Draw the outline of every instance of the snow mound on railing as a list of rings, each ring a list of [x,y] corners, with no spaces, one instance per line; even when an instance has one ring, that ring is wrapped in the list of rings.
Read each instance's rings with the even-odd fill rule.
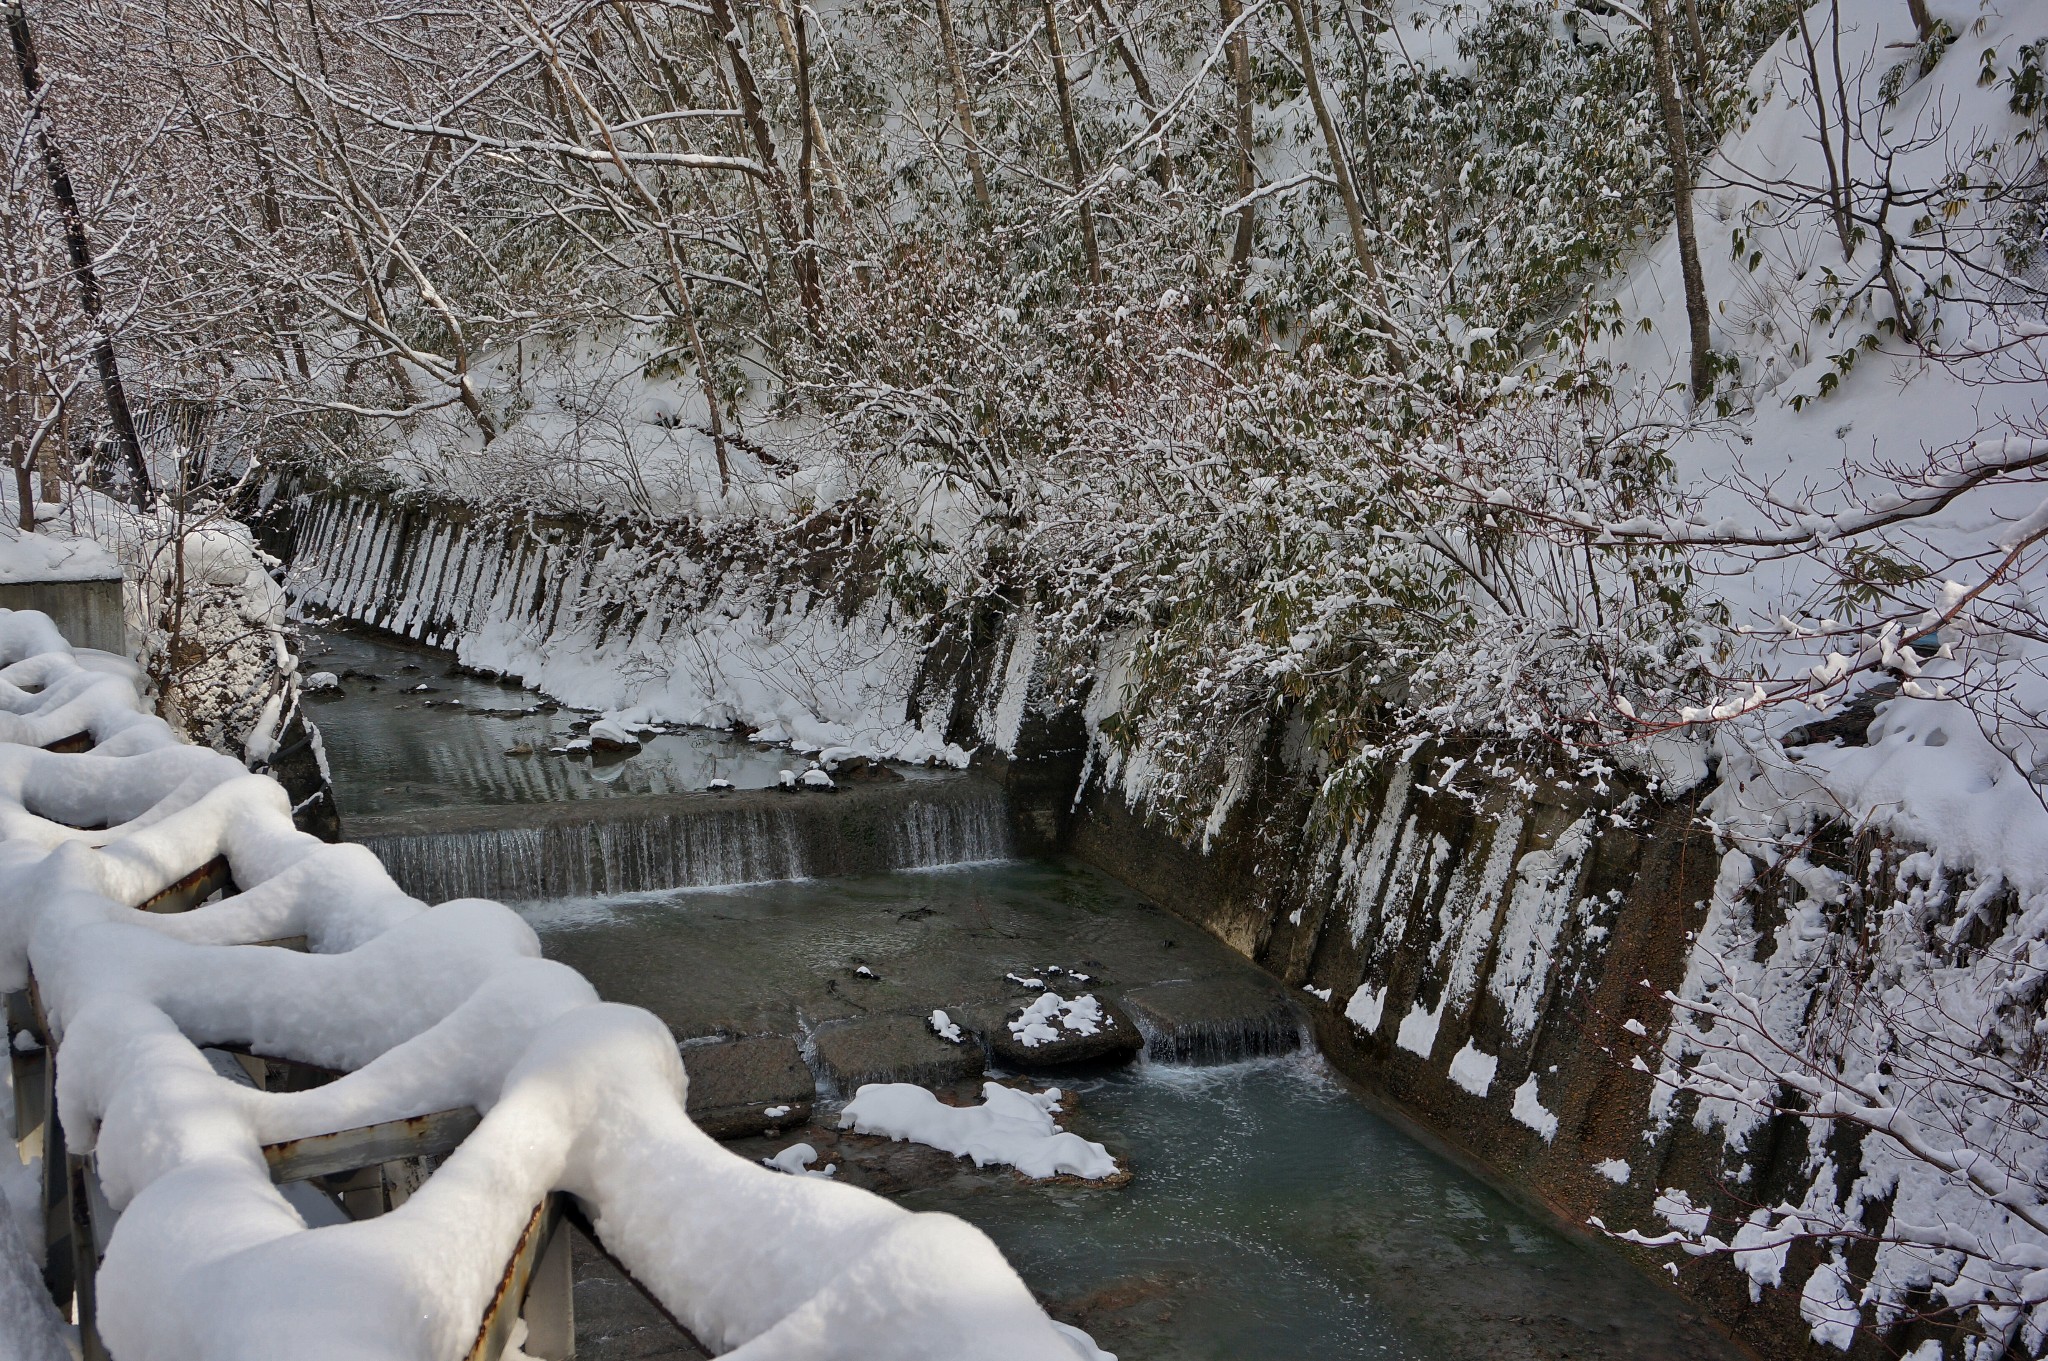
[[[464,899],[430,907],[402,893],[363,847],[325,844],[294,829],[283,790],[226,757],[181,743],[145,706],[132,668],[69,648],[45,615],[0,610],[0,988],[36,982],[57,1047],[59,1105],[70,1149],[92,1152],[118,1222],[98,1278],[100,1335],[122,1361],[229,1358],[442,1358],[465,1353],[535,1204],[553,1190],[579,1197],[606,1245],[707,1345],[736,1361],[1097,1357],[1091,1344],[1049,1321],[988,1238],[951,1215],[911,1213],[855,1188],[760,1168],[721,1149],[684,1115],[687,1075],[672,1036],[646,1011],[604,1003],[574,970],[543,959],[532,929],[500,903]],[[483,1121],[404,1205],[376,1219],[311,1229],[270,1180],[263,1145],[466,1105]],[[271,1094],[217,1074],[201,1048],[225,1043],[347,1071],[317,1090]],[[136,912],[135,905],[219,857],[226,858],[237,890],[182,915]],[[96,740],[90,753],[57,754],[39,747],[86,731]],[[310,954],[254,944],[303,933]]]

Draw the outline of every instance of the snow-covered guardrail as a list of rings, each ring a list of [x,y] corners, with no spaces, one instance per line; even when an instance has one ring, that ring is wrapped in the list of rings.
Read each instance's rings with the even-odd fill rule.
[[[122,659],[70,648],[45,615],[0,610],[0,990],[7,991],[21,1149],[44,1157],[45,1281],[62,1305],[75,1296],[85,1348],[126,1361],[293,1357],[296,1361],[491,1358],[515,1344],[534,1357],[566,1357],[573,1346],[564,1219],[578,1219],[673,1319],[715,1353],[740,1360],[1095,1358],[1085,1337],[1048,1319],[988,1239],[952,1216],[910,1213],[854,1188],[762,1169],[721,1149],[684,1115],[685,1072],[672,1036],[650,1013],[603,1002],[574,970],[542,958],[534,932],[504,905],[470,898],[429,906],[402,893],[364,847],[326,844],[294,829],[282,788],[227,757],[181,743],[147,708],[137,671]],[[0,1310],[22,1293],[5,1288],[24,1264],[0,1261]]]

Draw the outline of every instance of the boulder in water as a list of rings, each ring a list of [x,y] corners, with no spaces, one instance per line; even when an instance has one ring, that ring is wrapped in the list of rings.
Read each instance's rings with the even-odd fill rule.
[[[996,1057],[1005,1065],[1029,1072],[1078,1064],[1128,1061],[1144,1049],[1144,1037],[1131,1017],[1117,1004],[1098,994],[1090,993],[1067,999],[1049,988],[991,1032],[991,1046]]]
[[[844,1093],[851,1093],[863,1084],[878,1082],[908,1082],[923,1086],[940,1086],[980,1076],[984,1057],[978,1044],[953,1044],[934,1033],[924,1015],[878,1015],[820,1026],[815,1033],[816,1053],[821,1069]]]
[[[620,755],[636,753],[643,748],[638,737],[621,725],[609,719],[603,719],[590,724],[587,733],[588,748],[593,754]]]
[[[900,773],[886,765],[863,756],[850,756],[826,763],[833,778],[843,784],[874,783],[890,783],[901,782],[904,778]]]
[[[815,1088],[813,1076],[804,1063],[795,1041],[783,1035],[760,1035],[716,1043],[688,1045],[681,1051],[688,1080],[686,1109],[695,1124],[716,1139],[734,1139],[804,1124],[810,1119]]]

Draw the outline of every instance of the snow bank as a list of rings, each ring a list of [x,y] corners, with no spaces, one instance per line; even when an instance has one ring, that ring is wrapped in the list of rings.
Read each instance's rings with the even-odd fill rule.
[[[0,583],[48,581],[70,582],[115,579],[122,577],[121,563],[111,551],[94,541],[54,532],[17,533],[0,539]]]
[[[945,739],[949,709],[916,703],[926,643],[918,626],[881,594],[849,611],[838,598],[775,583],[778,548],[753,545],[770,560],[722,559],[712,544],[624,540],[603,526],[560,540],[543,540],[520,523],[450,522],[419,506],[332,496],[306,499],[300,512],[299,546],[287,583],[296,603],[361,620],[454,652],[465,664],[518,678],[568,703],[600,710],[625,728],[668,723],[747,730],[758,741],[810,751],[965,766],[969,753]]]
[[[1008,1165],[1029,1178],[1044,1179],[1065,1174],[1095,1180],[1116,1176],[1121,1169],[1103,1146],[1061,1130],[1052,1117],[1059,1110],[1060,1088],[1054,1087],[1036,1095],[987,1081],[981,1106],[966,1108],[943,1105],[931,1091],[911,1084],[864,1084],[841,1112],[840,1128],[920,1143],[971,1159],[979,1166]]]
[[[465,1352],[534,1205],[553,1190],[578,1196],[606,1245],[701,1339],[738,1361],[823,1361],[827,1358],[1063,1358],[1096,1353],[1050,1322],[986,1236],[951,1216],[913,1213],[825,1178],[788,1176],[728,1154],[683,1114],[687,1075],[672,1036],[646,1011],[603,1003],[574,971],[542,958],[532,929],[502,904],[464,899],[430,907],[401,893],[363,847],[325,844],[294,829],[283,790],[220,754],[184,745],[144,705],[132,670],[68,648],[44,615],[0,610],[0,988],[36,982],[56,1045],[59,1107],[71,1150],[91,1153],[118,1221],[98,1280],[98,1330],[122,1360],[441,1358]],[[482,1122],[402,1207],[375,1219],[314,1227],[268,1177],[264,1145],[462,1105],[482,1112]],[[221,1077],[201,1047],[229,1043],[344,1071],[311,1091],[271,1094]],[[220,856],[237,886],[230,896],[175,916],[132,907]],[[97,741],[88,754],[52,754],[36,743],[85,728]],[[311,954],[257,944],[303,933]]]

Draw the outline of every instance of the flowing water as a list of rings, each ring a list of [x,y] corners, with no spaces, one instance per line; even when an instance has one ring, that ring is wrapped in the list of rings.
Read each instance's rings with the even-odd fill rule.
[[[1125,1361],[1282,1361],[1343,1358],[1720,1361],[1735,1354],[1724,1340],[1601,1244],[1582,1242],[1510,1200],[1377,1114],[1310,1053],[1203,1066],[1153,1061],[1057,1081],[1076,1097],[1069,1127],[1106,1145],[1136,1172],[1123,1189],[1023,1184],[1005,1171],[837,1135],[828,1091],[815,1126],[735,1145],[754,1157],[806,1140],[841,1162],[841,1176],[918,1209],[955,1212],[987,1231],[1055,1315],[1085,1328]],[[1003,977],[1028,965],[1087,970],[1093,989],[1137,999],[1161,987],[1269,988],[1273,985],[1217,942],[1134,897],[1096,872],[1066,862],[1011,862],[911,873],[524,905],[549,955],[574,965],[608,997],[650,1008],[681,1035],[816,1031],[881,1013],[921,1015],[937,1004],[964,1019],[1026,998]],[[1225,1017],[1178,1047],[1219,1054],[1244,1025]]]
[[[504,899],[634,893],[656,888],[734,885],[886,869],[930,867],[1000,858],[1010,849],[1008,818],[1000,789],[979,778],[919,781],[849,799],[823,794],[770,792],[612,800],[566,817],[527,818],[506,826],[505,814],[352,818],[345,827],[377,853],[402,887],[427,901],[477,895]]]
[[[1009,819],[1001,792],[988,782],[954,771],[897,765],[879,773],[848,796],[773,790],[781,771],[809,764],[797,753],[704,729],[671,729],[652,734],[633,755],[593,755],[568,751],[589,717],[529,691],[458,673],[443,653],[336,626],[308,640],[306,671],[336,674],[340,688],[308,694],[308,714],[322,734],[344,833],[377,852],[402,888],[432,902],[467,896],[522,898],[629,893],[655,888],[736,884],[1000,858],[1009,851]]]
[[[1080,1113],[1071,1126],[1130,1160],[1137,1176],[1118,1191],[1029,1187],[1001,1174],[969,1173],[898,1197],[909,1208],[949,1210],[985,1229],[1051,1308],[1126,1361],[1283,1361],[1290,1358],[1396,1358],[1423,1361],[1572,1357],[1587,1361],[1690,1361],[1733,1356],[1726,1343],[1601,1246],[1575,1242],[1375,1114],[1310,1055],[1199,1068],[1151,1064],[1074,1083]]]
[[[609,837],[614,861],[699,884],[806,872],[796,844],[817,833],[776,820],[806,796],[742,794],[685,805],[668,796],[719,775],[739,785],[766,784],[791,757],[716,734],[674,733],[604,777],[559,756],[506,756],[506,748],[566,738],[566,712],[476,713],[537,707],[524,693],[448,675],[436,654],[335,634],[315,665],[384,675],[317,709],[345,820],[418,822],[417,845],[368,838],[407,880],[498,882],[505,864],[534,862],[512,878],[571,886],[521,907],[550,955],[578,967],[606,997],[649,1007],[681,1037],[772,1033],[798,1037],[811,1057],[824,1030],[947,1007],[964,1019],[1002,1014],[1031,995],[1008,976],[1034,971],[1064,987],[1081,971],[1089,987],[1125,1001],[1147,1032],[1149,1057],[1128,1068],[1065,1079],[1071,1128],[1106,1145],[1135,1171],[1127,1187],[1034,1185],[926,1150],[837,1134],[832,1081],[821,1077],[817,1124],[733,1145],[751,1158],[806,1139],[840,1162],[840,1175],[917,1209],[955,1212],[988,1232],[1055,1315],[1085,1328],[1125,1361],[1337,1361],[1341,1358],[1733,1361],[1731,1345],[1602,1244],[1570,1236],[1381,1117],[1308,1052],[1231,1062],[1213,1061],[1295,1045],[1300,1030],[1285,992],[1207,935],[1077,864],[1019,862],[593,897],[588,847]],[[1007,845],[992,785],[958,779],[942,799],[890,806],[871,838],[880,865],[934,865],[1001,854]],[[694,1358],[617,1281],[579,1261],[578,1300],[625,1302],[584,1316],[579,1356]],[[589,801],[573,820],[600,829],[569,845],[549,842],[555,808],[532,829],[433,829],[427,809],[499,809]],[[852,811],[858,798],[816,805]]]

